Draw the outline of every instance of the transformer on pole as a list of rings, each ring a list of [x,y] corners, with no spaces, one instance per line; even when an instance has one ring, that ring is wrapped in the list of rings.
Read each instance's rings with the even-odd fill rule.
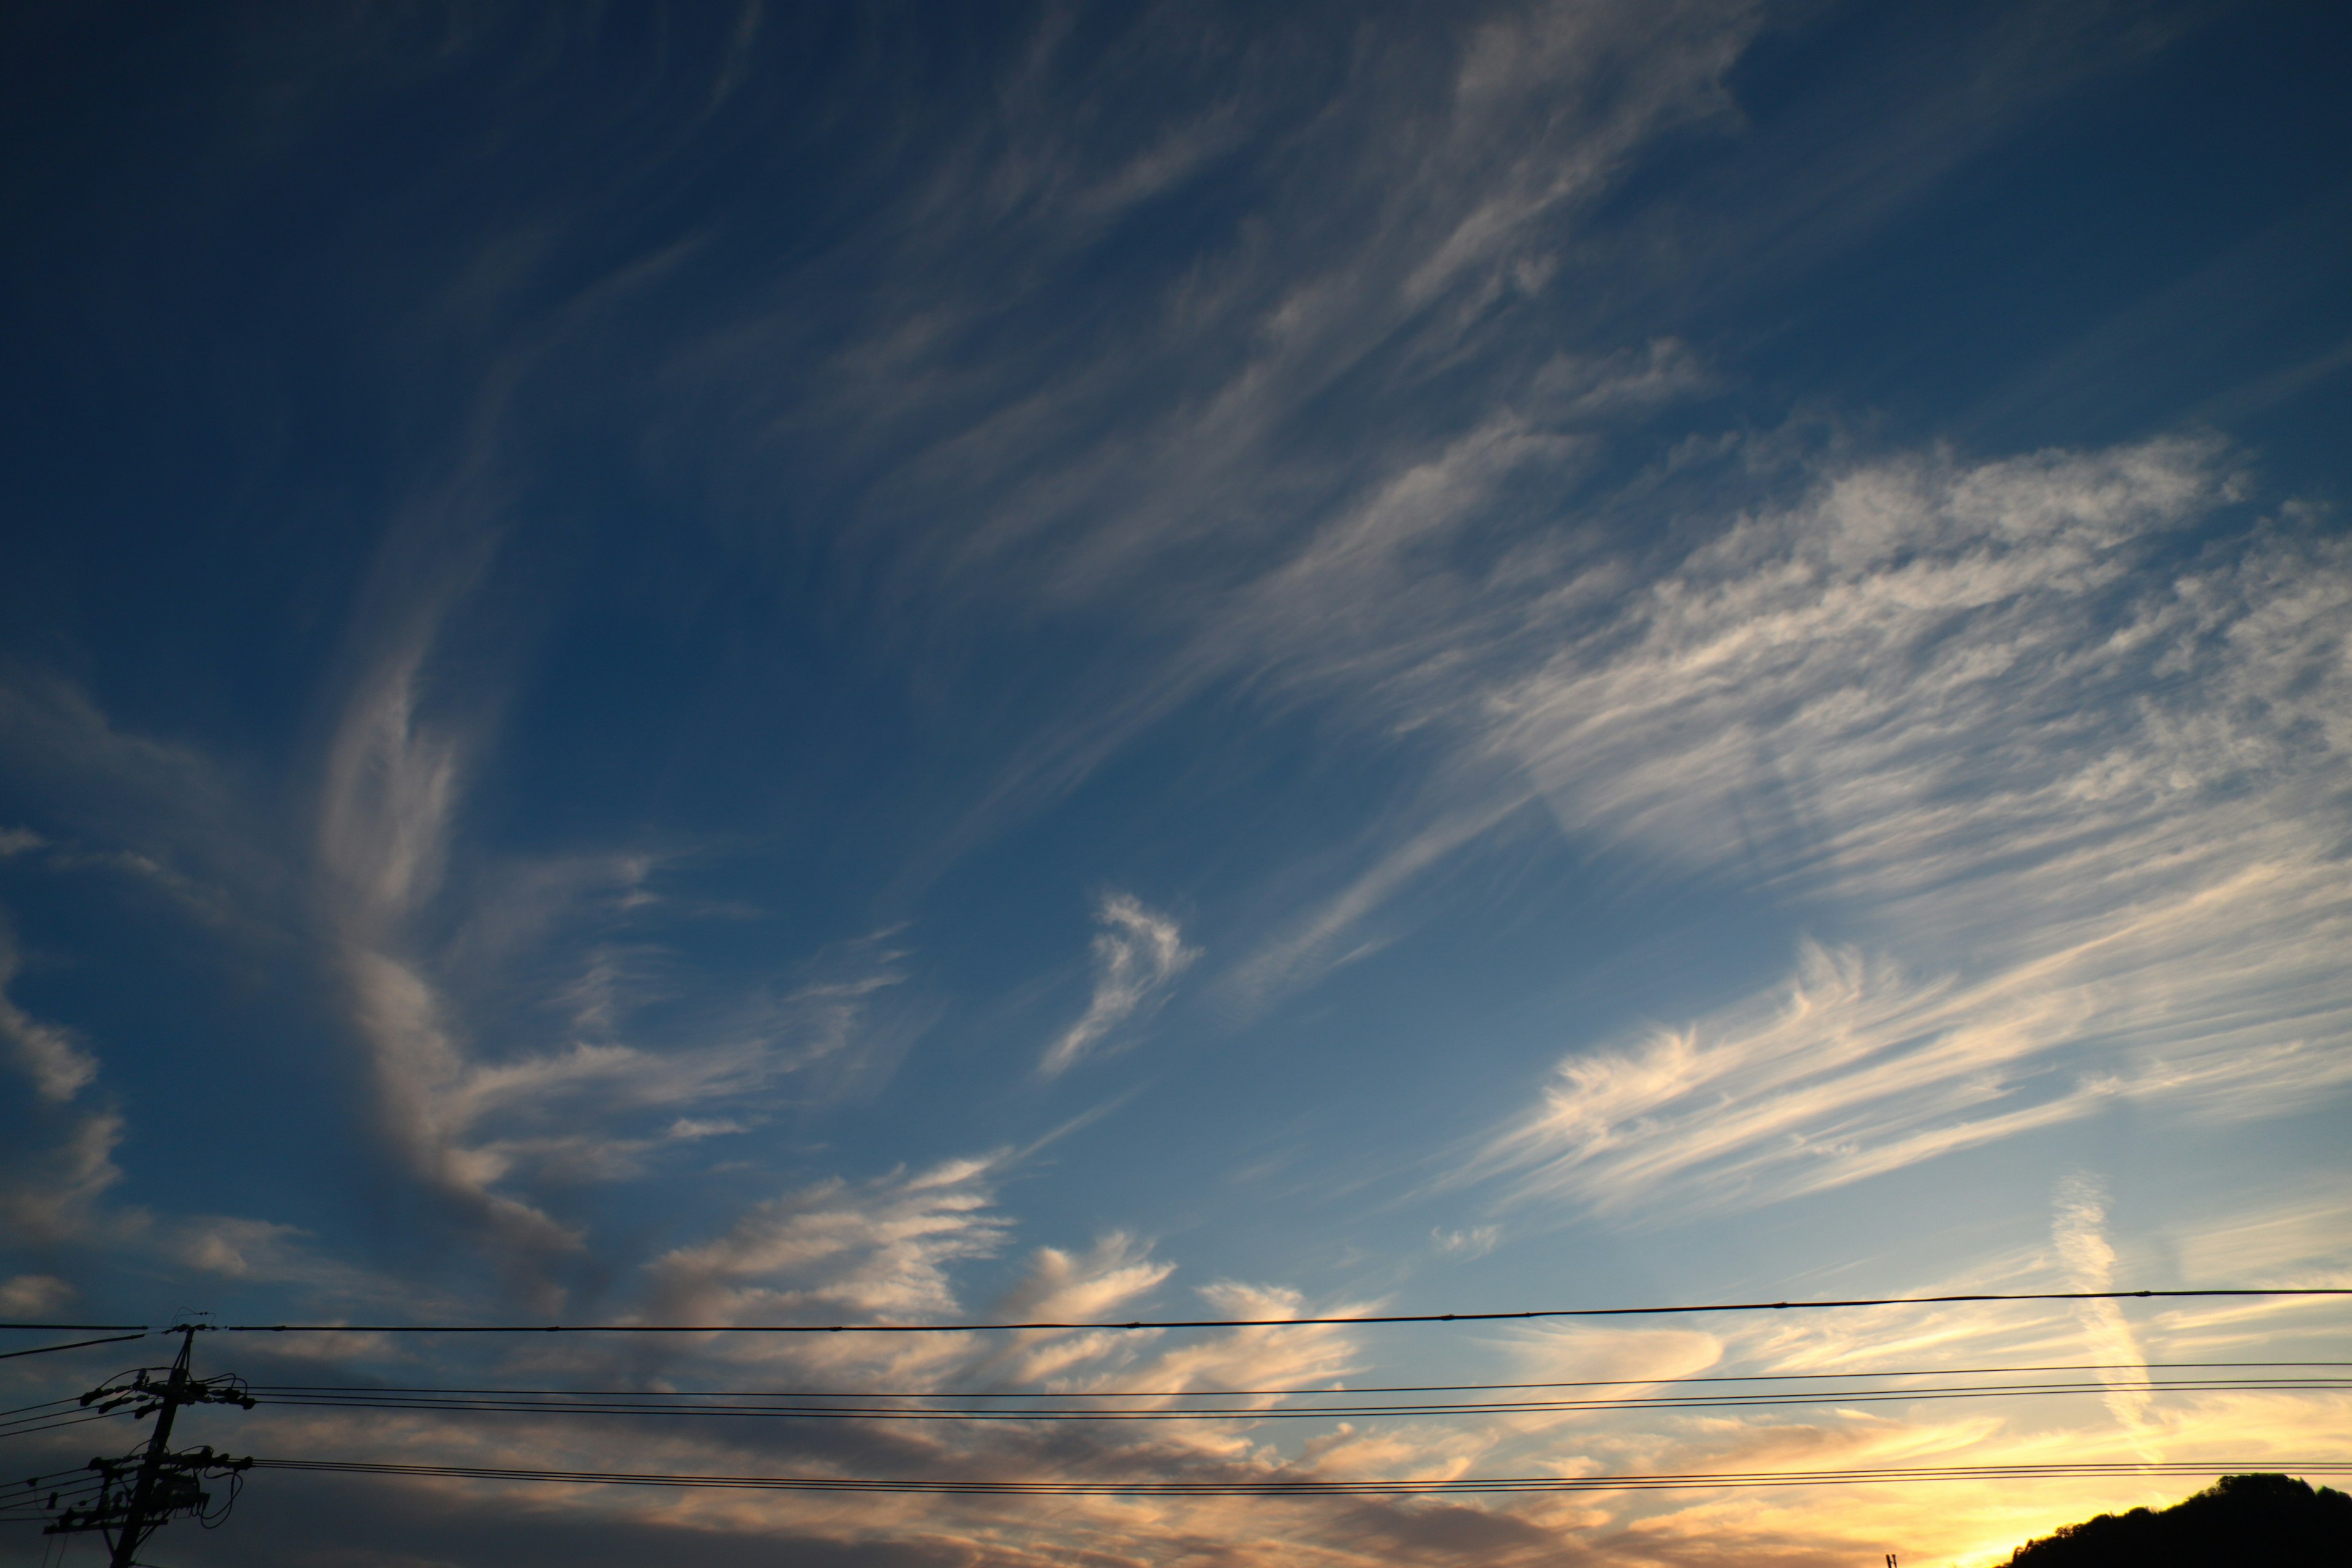
[[[239,1378],[226,1374],[198,1380],[190,1372],[194,1325],[179,1325],[184,1341],[175,1361],[159,1382],[153,1368],[139,1369],[127,1383],[112,1382],[81,1396],[80,1405],[104,1414],[130,1407],[134,1417],[157,1416],[155,1428],[142,1449],[122,1458],[94,1458],[87,1468],[99,1473],[101,1489],[94,1502],[67,1509],[43,1530],[45,1534],[101,1532],[110,1548],[110,1568],[133,1568],[137,1550],[156,1530],[176,1515],[215,1519],[226,1511],[227,1501],[216,1511],[203,1482],[215,1477],[229,1480],[231,1502],[252,1459],[218,1454],[207,1445],[175,1453],[168,1447],[175,1415],[184,1406],[204,1404],[235,1405],[250,1410],[255,1403]]]

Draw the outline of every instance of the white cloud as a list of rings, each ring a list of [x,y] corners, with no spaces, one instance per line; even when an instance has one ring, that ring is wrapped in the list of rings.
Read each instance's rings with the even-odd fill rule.
[[[1483,1257],[1492,1252],[1500,1242],[1502,1234],[1499,1226],[1491,1224],[1450,1230],[1440,1226],[1433,1230],[1432,1238],[1440,1251],[1449,1256],[1468,1258]]]
[[[1578,843],[1605,842],[1870,934],[1867,946],[1809,945],[1789,981],[1633,1044],[1596,1044],[1568,1058],[1540,1107],[1496,1137],[1481,1168],[1518,1172],[1519,1189],[1611,1210],[1767,1203],[2077,1118],[2120,1096],[2221,1121],[2277,1115],[2352,1081],[2352,1005],[2336,957],[2352,940],[2352,892],[2333,853],[2348,826],[2338,781],[2352,757],[2352,560],[2342,543],[2284,523],[2158,571],[2179,533],[2237,493],[2226,453],[2208,442],[2165,442],[1968,465],[1939,454],[1849,466],[1793,507],[1753,512],[1641,579],[1622,561],[1570,565],[1503,616],[1408,616],[1393,643],[1413,658],[1373,668],[1358,699],[1444,745],[1424,815],[1360,875],[1236,973],[1248,990],[1327,959],[1422,872],[1535,801]]]
[[[123,1136],[123,1119],[111,1111],[81,1115],[61,1146],[34,1153],[8,1173],[0,1189],[0,1218],[20,1237],[43,1245],[69,1240],[89,1243],[103,1239],[110,1226],[102,1223],[97,1201],[123,1176],[111,1156]]]
[[[1026,1321],[1093,1321],[1106,1318],[1120,1305],[1156,1288],[1174,1271],[1174,1265],[1149,1257],[1149,1249],[1123,1232],[1107,1235],[1084,1255],[1050,1247],[1037,1248],[1025,1272],[1002,1298],[997,1310],[1004,1319]]]
[[[143,847],[165,844],[223,869],[240,868],[254,873],[257,840],[226,781],[210,761],[190,748],[120,730],[83,689],[56,676],[0,668],[0,749],[18,784],[34,787],[59,818],[84,825],[110,842],[131,841]],[[16,827],[6,832],[12,855],[54,842],[56,836]]]
[[[1742,0],[1669,6],[1536,5],[1448,38],[1367,18],[1351,66],[1337,72],[1321,38],[1279,32],[1211,68],[1164,16],[1140,16],[1125,45],[1084,66],[1051,48],[967,127],[880,237],[850,246],[874,283],[871,313],[814,384],[773,377],[776,353],[805,331],[795,308],[744,321],[681,359],[675,380],[708,393],[675,409],[672,438],[707,447],[712,420],[742,428],[751,452],[772,452],[783,429],[905,454],[874,495],[870,537],[911,577],[955,602],[1003,595],[1097,606],[1139,590],[1150,616],[1195,574],[1223,582],[1348,499],[1364,452],[1318,451],[1302,435],[1328,398],[1349,399],[1364,377],[1455,396],[1462,374],[1490,383],[1507,307],[1554,267],[1567,218],[1609,192],[1644,144],[1696,122],[1736,123],[1719,81],[1761,22]],[[1233,148],[1239,221],[1171,254],[1164,270],[1091,265],[1106,211],[1169,188]],[[1107,283],[1118,288],[1117,330],[1076,342],[1061,326]],[[1019,318],[1040,322],[1032,350],[971,354],[974,337]],[[1384,420],[1382,442],[1410,468],[1423,437]],[[1202,68],[1171,96],[1169,61]]]
[[[2061,1179],[2053,1205],[2052,1240],[2072,1289],[2087,1292],[2115,1290],[2115,1249],[2105,1235],[2106,1200],[2103,1186],[2094,1179],[2078,1173]],[[2145,1377],[2146,1358],[2119,1304],[2113,1300],[2078,1303],[2093,1360],[2106,1367],[2129,1370],[2101,1374],[2111,1386],[2105,1402],[2125,1432],[2137,1435],[2145,1425],[2150,1401],[2146,1392],[2120,1385]]]
[[[2169,910],[2172,942],[2139,942],[2127,921],[1978,983],[1913,980],[1886,960],[1811,946],[1784,988],[1743,1000],[1685,1029],[1659,1031],[1636,1047],[1580,1053],[1564,1060],[1538,1105],[1485,1147],[1478,1169],[1514,1173],[1520,1197],[1566,1199],[1604,1213],[1745,1208],[1827,1189],[1941,1155],[2079,1120],[2120,1099],[2138,1100],[2181,1115],[2243,1121],[2298,1109],[2352,1082],[2352,1058],[2305,1042],[2313,1024],[2341,1029],[2347,1005],[2330,1000],[2265,943],[2293,926],[2300,905],[2270,906],[2252,888],[2217,910]],[[2200,983],[2205,994],[2177,1012],[2163,988]],[[2219,931],[2250,920],[2220,952],[2203,950]]]
[[[647,1265],[653,1316],[662,1321],[725,1322],[789,1321],[820,1311],[854,1319],[935,1317],[957,1310],[947,1268],[957,1261],[992,1255],[1000,1246],[1009,1222],[992,1206],[996,1158],[954,1160],[916,1173],[898,1172],[858,1185],[835,1179],[762,1203],[747,1211],[726,1234],[711,1241],[670,1251]]]
[[[1086,1012],[1046,1049],[1038,1068],[1047,1078],[1059,1074],[1147,1007],[1158,1004],[1176,978],[1199,957],[1199,951],[1183,944],[1180,926],[1172,917],[1150,910],[1131,895],[1111,892],[1102,897],[1096,914],[1100,928],[1092,943],[1095,966],[1094,992]]]
[[[0,1036],[13,1049],[20,1065],[43,1098],[57,1104],[68,1100],[95,1079],[99,1069],[96,1058],[78,1043],[69,1030],[35,1018],[6,995],[6,988],[18,972],[19,961],[12,941],[5,931],[0,931]]]
[[[300,1289],[311,1301],[363,1302],[377,1313],[396,1303],[409,1310],[449,1310],[447,1301],[433,1301],[411,1283],[361,1268],[331,1257],[314,1245],[314,1234],[295,1226],[221,1214],[179,1216],[150,1228],[150,1243],[187,1268],[220,1279]]]
[[[18,1275],[0,1282],[0,1315],[18,1319],[42,1316],[53,1312],[74,1298],[76,1291],[68,1282],[58,1277],[47,1275]]]
[[[2173,1247],[2183,1280],[2197,1285],[2234,1284],[2252,1285],[2352,1285],[2352,1198],[2334,1191],[2262,1194],[2251,1203],[2242,1201],[2224,1212],[2180,1216],[2173,1232]]]
[[[647,852],[562,854],[518,864],[461,855],[457,822],[478,728],[428,703],[437,625],[468,588],[463,573],[436,577],[406,605],[347,700],[318,800],[317,856],[331,944],[351,998],[352,1026],[373,1063],[377,1118],[411,1172],[497,1239],[502,1262],[528,1273],[536,1258],[583,1250],[584,1231],[551,1217],[535,1189],[640,1176],[657,1153],[759,1119],[758,1098],[783,1075],[817,1069],[843,1095],[886,1076],[920,1021],[895,1015],[877,1026],[875,1013],[906,973],[887,931],[826,951],[810,982],[777,997],[761,989],[731,1006],[702,1003],[659,1044],[628,1038],[649,1005],[671,1001],[686,980],[669,969],[672,950],[637,935],[633,921],[710,915],[698,906],[678,910],[650,884],[665,858]],[[537,1026],[548,1012],[564,1018],[564,1033],[542,1045]],[[686,1114],[717,1101],[734,1115],[719,1121]]]

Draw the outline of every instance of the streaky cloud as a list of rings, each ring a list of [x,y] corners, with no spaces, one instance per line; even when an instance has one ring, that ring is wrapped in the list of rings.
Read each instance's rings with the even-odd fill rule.
[[[2059,1259],[2074,1288],[2087,1292],[2116,1289],[2116,1251],[2106,1234],[2107,1197],[2103,1184],[2078,1172],[2061,1180],[2053,1202],[2052,1239]],[[2129,1379],[2146,1376],[2146,1357],[2119,1304],[2110,1300],[2079,1303],[2086,1341],[2097,1361],[2112,1370],[2102,1372],[2103,1379],[2113,1385],[2105,1399],[2118,1426],[2127,1434],[2138,1432],[2145,1425],[2150,1401],[2146,1392],[2122,1385]]]
[[[55,1104],[68,1101],[97,1079],[98,1059],[65,1027],[42,1021],[27,1013],[5,994],[21,963],[12,937],[5,926],[0,926],[0,1039],[5,1039],[42,1098]]]
[[[815,1309],[859,1318],[936,1316],[957,1310],[948,1268],[958,1260],[991,1256],[1000,1247],[1009,1222],[993,1207],[993,1184],[1002,1155],[955,1159],[917,1172],[899,1171],[856,1185],[836,1178],[754,1205],[722,1237],[668,1251],[646,1265],[651,1312],[656,1320],[719,1323],[791,1319]]]
[[[1519,1188],[1606,1209],[1752,1206],[2080,1119],[2121,1098],[2218,1121],[2272,1116],[2352,1082],[2352,1009],[2331,969],[2352,929],[2352,900],[2332,852],[2345,820],[2335,779],[2352,749],[2351,578],[2342,544],[2281,518],[2161,574],[2149,558],[2237,492],[2224,453],[2208,442],[2164,441],[2103,454],[2052,454],[1969,467],[1935,456],[1839,474],[1803,506],[1740,521],[1539,666],[1491,689],[1465,743],[1491,763],[1498,801],[1540,797],[1570,837],[1623,842],[1689,871],[1762,889],[1873,932],[1867,943],[1809,946],[1790,981],[1635,1047],[1587,1049],[1565,1060],[1542,1106],[1487,1145],[1482,1169],[1520,1168]],[[1742,804],[1780,797],[1785,830]]]
[[[1180,926],[1172,917],[1151,910],[1129,893],[1105,893],[1096,911],[1100,929],[1092,942],[1095,973],[1093,993],[1086,1012],[1055,1039],[1040,1060],[1038,1071],[1045,1077],[1058,1076],[1140,1013],[1162,1000],[1171,984],[1199,957],[1199,950],[1184,945]]]

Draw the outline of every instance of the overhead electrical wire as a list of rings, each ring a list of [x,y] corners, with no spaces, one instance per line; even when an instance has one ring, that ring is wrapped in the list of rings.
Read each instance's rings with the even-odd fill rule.
[[[2115,1363],[1591,1380],[1504,1384],[1392,1385],[1359,1389],[1199,1390],[991,1393],[779,1392],[430,1388],[393,1385],[257,1385],[251,1390],[262,1405],[298,1408],[394,1411],[418,1414],[963,1422],[1205,1422],[1606,1414],[1636,1411],[1772,1408],[1973,1399],[2103,1395],[2116,1393],[2339,1393],[2352,1388],[2352,1379],[2340,1376],[2149,1377],[2150,1372],[2269,1372],[2352,1367],[2340,1362]],[[1608,1397],[1363,1403],[1371,1394],[1617,1388],[1676,1391]],[[26,1436],[110,1417],[107,1412],[85,1414],[62,1399],[0,1414],[0,1436]],[[1846,1384],[2010,1373],[2087,1372],[2137,1372],[2137,1377],[2014,1384],[1954,1384],[1946,1380],[1911,1387],[1812,1386],[1828,1380]],[[1177,1408],[1118,1409],[1033,1403],[1107,1398],[1230,1401],[1241,1398],[1307,1398],[1317,1403],[1280,1406],[1198,1403]],[[859,1401],[1027,1401],[976,1408],[932,1404],[865,1405]],[[1696,1394],[1680,1389],[1726,1384],[1807,1384]]]
[[[26,1479],[21,1490],[9,1484],[0,1493],[0,1522],[39,1521],[48,1517],[51,1504],[78,1501],[104,1489],[106,1479],[90,1471],[87,1466],[71,1470],[53,1472]]]
[[[71,1472],[59,1472],[57,1476],[29,1482],[26,1489],[20,1490],[12,1488],[0,1494],[0,1507],[21,1506],[29,1501],[46,1499],[50,1493],[69,1493],[85,1489],[95,1489],[103,1486],[106,1479],[84,1468]]]
[[[79,1400],[53,1402],[65,1407],[43,1411],[38,1407],[31,1407],[26,1413],[10,1417],[0,1424],[0,1435],[14,1435],[15,1430],[29,1426],[41,1429],[33,1424],[42,1423],[71,1425],[86,1419],[103,1419],[120,1412],[109,1411],[90,1412],[79,1408]]]
[[[13,1424],[5,1429],[0,1429],[0,1438],[25,1436],[93,1422],[111,1419],[121,1412],[104,1412],[84,1413],[77,1412],[38,1424]]]
[[[87,1479],[62,1482],[36,1492],[9,1495],[0,1494],[0,1523],[46,1522],[55,1518],[55,1507],[60,1503],[69,1505],[91,1500],[102,1491],[105,1483],[101,1478],[90,1477]]]
[[[147,1336],[143,1331],[0,1352],[0,1359],[10,1359],[44,1354],[104,1344],[134,1341]]]
[[[0,1497],[0,1510],[16,1510],[35,1508],[46,1508],[52,1499],[71,1499],[103,1489],[104,1478],[90,1476],[80,1479],[58,1482],[36,1491],[13,1493]]]
[[[1523,1492],[1568,1492],[1902,1483],[2115,1476],[2203,1476],[2252,1469],[2289,1470],[2306,1475],[2352,1474],[2352,1460],[2066,1463],[1563,1477],[1553,1476],[1345,1481],[1302,1478],[1257,1481],[912,1480],[827,1477],[761,1477],[583,1471],[453,1465],[425,1465],[323,1459],[255,1459],[253,1468],[394,1477],[700,1489],[981,1496],[1133,1497],[1271,1497],[1451,1495]]]
[[[299,1407],[474,1414],[901,1421],[1148,1423],[1598,1414],[1626,1411],[1751,1408],[2097,1394],[2123,1392],[2341,1392],[2352,1388],[2352,1379],[2126,1379],[2018,1384],[1966,1384],[1903,1389],[1846,1389],[1701,1394],[1584,1399],[1515,1400],[1136,1409],[1045,1407],[956,1407],[748,1403],[745,1396],[650,1394],[620,1397],[550,1394],[506,1397],[370,1390],[275,1390],[259,1386],[251,1391],[262,1405]]]
[[[1356,1326],[1696,1314],[1726,1311],[1796,1310],[1974,1303],[2352,1296],[2352,1286],[2268,1289],[2156,1289],[2060,1292],[1970,1293],[1918,1297],[1733,1302],[1657,1306],[1318,1317],[1093,1321],[695,1324],[412,1324],[263,1323],[175,1325],[221,1332],[516,1333],[602,1332],[608,1333],[947,1333],[1048,1331],[1103,1331]]]
[[[2124,1363],[2062,1363],[1953,1368],[1874,1369],[1841,1372],[1724,1373],[1628,1378],[1447,1384],[1295,1387],[1263,1389],[1200,1389],[1022,1391],[728,1390],[694,1394],[674,1391],[427,1387],[387,1384],[259,1385],[262,1390],[281,1393],[296,1392],[468,1394],[508,1396],[637,1397],[644,1396],[836,1399],[957,1399],[1289,1397],[1341,1394],[1457,1393],[1549,1389],[1969,1376],[2120,1371],[2137,1373],[2198,1370],[2352,1369],[2352,1361],[2137,1362]]]
[[[253,1390],[266,1404],[291,1406],[469,1415],[746,1415],[808,1419],[1011,1421],[1213,1421],[1580,1414],[2152,1392],[2331,1393],[2352,1387],[2345,1376],[2251,1376],[2256,1373],[2340,1371],[2347,1362],[2199,1362],[1696,1375],[1688,1377],[1270,1390],[675,1393],[268,1384]],[[254,1468],[322,1473],[605,1485],[1005,1496],[1351,1496],[1871,1484],[2066,1476],[2206,1474],[2252,1468],[2281,1468],[2281,1460],[1885,1468],[1826,1470],[1346,1481],[1305,1479],[1251,1481],[943,1480],[648,1474],[321,1459],[259,1459]],[[922,1332],[1338,1326],[2001,1302],[2346,1296],[2352,1288],[2020,1293],[1329,1318],[1095,1322],[702,1325],[194,1325],[232,1332]],[[1371,1394],[1481,1394],[1601,1388],[1834,1384],[1842,1385],[1577,1398],[1361,1404]],[[0,1436],[28,1436],[109,1416],[62,1409],[62,1399],[0,1414]],[[1108,1399],[1315,1398],[1312,1405],[1120,1410],[1066,1402]],[[2049,1383],[1855,1387],[1845,1384],[1977,1376],[2119,1372],[2138,1375]],[[136,1330],[118,1337],[7,1353],[30,1355],[142,1337],[135,1325],[0,1325],[4,1328]],[[979,1408],[929,1405],[783,1404],[787,1400],[1025,1402]],[[0,1497],[0,1520],[26,1519],[39,1500],[36,1477],[27,1494]],[[2317,1460],[2283,1467],[2313,1474],[2352,1474],[2352,1460]],[[96,1483],[77,1479],[47,1489],[58,1499]],[[2151,1373],[2233,1373],[2224,1377],[2156,1377]]]
[[[79,1402],[74,1395],[21,1407],[0,1411],[0,1422],[4,1422],[36,1412],[52,1409],[57,1406],[73,1405]]]
[[[46,1482],[60,1480],[64,1479],[88,1477],[94,1485],[97,1479],[86,1465],[58,1471],[39,1474],[26,1479],[23,1484],[27,1488],[37,1488]],[[0,1488],[14,1488],[14,1478],[0,1477]],[[0,1492],[0,1501],[8,1500],[6,1492]]]
[[[854,1420],[1145,1421],[1570,1414],[2151,1392],[2337,1393],[2352,1387],[2351,1362],[2307,1361],[2106,1363],[1706,1375],[1521,1383],[1238,1390],[703,1393],[422,1388],[390,1385],[262,1385],[252,1390],[266,1405],[454,1414],[576,1414],[676,1416],[745,1415]],[[1406,1496],[1879,1484],[2103,1476],[2207,1475],[2257,1468],[2323,1475],[2352,1474],[2352,1460],[2063,1463],[1653,1474],[1344,1480],[1286,1477],[1263,1480],[894,1479],[822,1476],[772,1477],[588,1471],[306,1458],[261,1459],[254,1468],[383,1477],[677,1488],[982,1496],[1223,1497]],[[1485,1394],[1607,1388],[1675,1389],[1724,1384],[1768,1385],[1727,1392],[1646,1394],[1601,1397],[1362,1404],[1371,1394]],[[58,1472],[54,1487],[29,1478],[25,1493],[0,1492],[0,1521],[31,1521],[100,1483],[86,1474]],[[74,1402],[58,1400],[0,1413],[0,1436],[27,1435],[108,1416],[59,1408]],[[1109,1399],[1315,1398],[1312,1405],[1121,1410],[1066,1402]],[[1562,1312],[1371,1319],[1244,1321],[1143,1326],[1274,1326],[1302,1322],[1426,1321],[1589,1314]],[[1962,1385],[1954,1377],[2123,1373],[2137,1376]],[[973,1408],[919,1405],[783,1404],[790,1400],[1029,1402]],[[2024,1297],[1905,1299],[1905,1304],[1956,1300],[2080,1300],[2165,1294],[2137,1292]],[[1590,1315],[1780,1308],[1781,1302],[1727,1307],[1596,1310]],[[1938,1380],[1913,1387],[1821,1387],[1906,1380]],[[1790,1303],[1795,1306],[1895,1305],[1889,1301]],[[2346,1294],[2336,1291],[2177,1293],[2181,1294]],[[2160,1373],[2222,1373],[2225,1376],[2151,1376]],[[981,1325],[984,1327],[1087,1327],[1129,1325]]]
[[[1149,1330],[1378,1325],[1694,1314],[1727,1311],[1796,1310],[1948,1304],[2160,1300],[2242,1299],[2352,1296],[2352,1286],[2035,1292],[1984,1292],[1906,1297],[1730,1302],[1628,1307],[1249,1319],[1139,1320],[1123,1321],[1068,1321],[702,1324],[527,1324],[178,1323],[163,1331],[400,1333],[526,1333],[554,1332],[658,1333],[971,1332],[988,1331]],[[0,1322],[0,1331],[26,1330],[153,1332],[152,1325],[25,1323]]]

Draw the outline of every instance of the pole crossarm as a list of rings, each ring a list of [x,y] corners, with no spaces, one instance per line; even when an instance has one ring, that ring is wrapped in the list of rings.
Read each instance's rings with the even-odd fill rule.
[[[241,1379],[226,1374],[199,1380],[191,1373],[194,1326],[182,1326],[183,1346],[170,1369],[140,1368],[80,1396],[79,1405],[100,1415],[126,1411],[135,1418],[157,1417],[149,1442],[137,1453],[119,1458],[93,1458],[86,1468],[96,1479],[52,1493],[47,1505],[53,1510],[67,1489],[78,1496],[44,1528],[43,1534],[101,1533],[110,1549],[110,1568],[131,1568],[142,1543],[171,1518],[194,1516],[211,1523],[225,1514],[253,1460],[222,1454],[206,1445],[175,1453],[169,1445],[177,1411],[190,1405],[214,1404],[252,1408],[256,1403]],[[217,1511],[205,1482],[216,1478],[229,1480],[228,1496]],[[92,1483],[97,1494],[79,1501]]]

